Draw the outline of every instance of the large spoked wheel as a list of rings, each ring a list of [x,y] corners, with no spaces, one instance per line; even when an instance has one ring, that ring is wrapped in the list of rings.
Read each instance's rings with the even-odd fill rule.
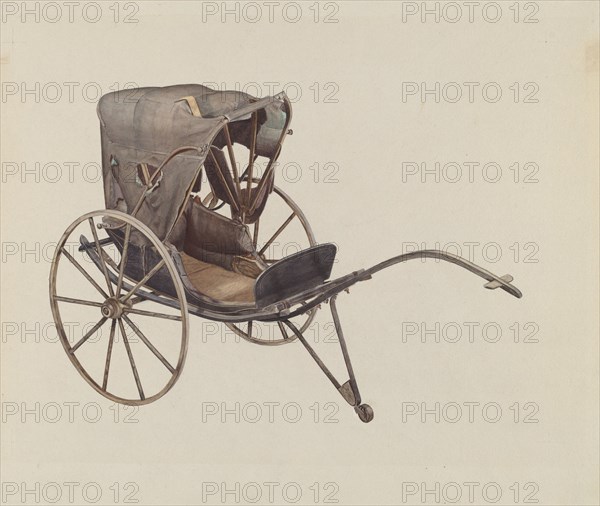
[[[275,186],[259,219],[249,226],[255,247],[267,267],[284,257],[315,245],[316,241],[311,227],[305,215],[298,205],[282,190]],[[279,345],[286,344],[295,340],[296,336],[288,332],[282,322],[269,322],[251,321],[244,324],[226,324],[235,334],[253,343],[264,345]],[[316,315],[317,308],[314,308],[292,319],[293,323],[303,332],[310,326]],[[252,178],[255,184],[259,184],[260,179]]]
[[[172,388],[182,372],[187,351],[189,333],[187,303],[182,282],[168,250],[150,229],[134,217],[118,211],[102,210],[83,215],[69,226],[58,243],[51,267],[50,280],[50,301],[58,336],[70,360],[81,375],[100,394],[113,401],[130,405],[147,404],[160,398]],[[157,273],[174,288],[170,306],[146,300],[142,295],[151,291],[147,284]],[[140,262],[135,250],[141,244],[153,249],[158,263],[138,279],[129,278],[126,271]],[[119,236],[119,246],[112,242],[107,230],[114,230]]]

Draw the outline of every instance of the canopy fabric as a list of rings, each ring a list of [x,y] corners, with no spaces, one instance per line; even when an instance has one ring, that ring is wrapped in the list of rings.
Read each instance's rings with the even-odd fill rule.
[[[220,91],[196,84],[161,87],[151,87],[123,90],[105,95],[100,99],[97,110],[101,125],[102,159],[105,201],[107,208],[131,213],[145,191],[146,196],[135,216],[153,230],[161,240],[169,233],[185,204],[211,146],[222,148],[226,142],[220,132],[225,124],[231,123],[231,136],[234,141],[248,146],[251,138],[251,114],[258,110],[258,134],[256,140],[256,155],[272,156],[288,117],[282,107],[282,95],[277,95],[259,100],[245,93],[234,91]],[[156,178],[156,185],[148,191],[138,176],[138,166],[143,163],[154,170],[162,164],[173,151],[184,146],[191,148],[173,157]]]

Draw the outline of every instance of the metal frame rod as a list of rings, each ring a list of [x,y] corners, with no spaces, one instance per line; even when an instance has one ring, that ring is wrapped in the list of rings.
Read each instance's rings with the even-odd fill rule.
[[[95,224],[91,216],[88,220],[93,236],[96,247],[100,260],[101,267],[107,284],[109,293],[111,297],[114,296],[114,292],[113,287],[109,279],[108,272],[104,260],[102,253],[104,251],[99,243],[98,235],[96,229]]]
[[[210,304],[209,300],[201,305],[188,302],[188,313],[215,321],[230,323],[248,322],[248,320],[267,321],[287,320],[302,314],[338,293],[359,282],[370,279],[372,274],[392,265],[420,257],[423,251],[419,251],[398,256],[380,263],[369,269],[362,269],[333,280],[320,287],[308,291],[286,300],[290,307],[302,301],[309,301],[285,315],[269,307],[265,308],[241,308],[225,312],[223,307]],[[139,292],[138,296],[179,310],[179,304],[171,297],[157,293],[144,293]],[[102,269],[94,244],[89,242],[85,236],[81,236],[80,240],[85,251],[98,269]],[[468,270],[489,281],[501,279],[488,271],[469,263],[473,267]],[[80,304],[84,304],[101,307],[101,303],[73,299],[66,297],[56,296],[56,300]],[[513,285],[503,280],[500,280],[505,290],[517,297],[522,297],[521,292]],[[427,256],[444,260],[449,254],[434,250],[426,251]],[[464,268],[467,261],[453,255],[451,262]],[[109,272],[110,280],[116,284],[118,275]],[[133,285],[123,281],[123,288],[128,291]]]
[[[227,194],[231,201],[231,205],[233,205],[236,211],[239,212],[240,208],[237,201],[233,195],[225,179],[223,170],[221,166],[217,160],[215,155],[211,148],[209,151],[212,159],[217,169],[217,173],[222,184],[225,189]]]
[[[334,324],[342,352],[349,377],[350,385],[356,401],[356,405],[361,404],[361,398],[351,361],[342,329],[337,310],[336,301],[337,295],[335,295],[330,298],[329,302],[334,323]]]
[[[236,161],[230,134],[228,123],[225,123],[223,129],[225,133],[228,151],[229,156],[237,194],[238,199],[241,199],[241,187],[239,175]]]
[[[119,273],[115,292],[117,298],[120,297],[120,293],[122,285],[124,272],[128,257],[128,252],[130,235],[131,231],[131,223],[127,223],[125,231],[124,244],[121,256],[121,260],[119,268]]]
[[[292,331],[307,350],[311,356],[327,377],[335,387],[338,391],[340,389],[341,385],[335,377],[330,371],[314,350],[306,340],[302,334],[293,323],[288,320],[284,320],[283,323],[287,325]]]
[[[151,188],[155,180],[166,165],[169,162],[176,156],[187,151],[197,151],[201,157],[204,153],[204,148],[200,148],[193,146],[183,146],[174,150],[166,156],[166,157],[156,170],[150,177],[148,184],[142,192],[137,203],[136,204],[130,215],[135,217],[144,202],[147,195],[146,193],[149,188]],[[186,193],[186,202],[188,197],[188,193]]]
[[[336,331],[342,352],[349,379],[349,384],[354,397],[353,402],[349,401],[341,390],[343,386],[334,376],[315,351],[306,340],[302,334],[294,324],[288,320],[283,320],[283,323],[289,327],[327,377],[343,397],[354,406],[361,405],[361,398],[348,350],[343,333],[337,310],[335,303],[336,296],[334,294],[329,301],[332,315]]]
[[[253,180],[253,170],[255,158],[255,152],[257,135],[258,131],[257,128],[258,114],[256,110],[252,115],[252,136],[250,149],[249,154],[249,159],[248,166],[245,172],[248,174],[247,181],[247,199],[244,205],[246,209],[250,205],[251,189],[252,184]]]

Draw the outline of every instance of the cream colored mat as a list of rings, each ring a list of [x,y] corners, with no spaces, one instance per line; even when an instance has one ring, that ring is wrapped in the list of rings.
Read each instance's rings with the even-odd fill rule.
[[[198,291],[216,300],[228,302],[254,303],[254,294],[253,290],[255,279],[227,270],[219,266],[201,261],[181,252],[181,256],[185,270],[191,282]]]

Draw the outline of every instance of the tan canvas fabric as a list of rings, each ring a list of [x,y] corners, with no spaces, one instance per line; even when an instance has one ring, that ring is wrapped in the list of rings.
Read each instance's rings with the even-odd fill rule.
[[[199,292],[216,300],[227,302],[250,303],[254,303],[254,292],[253,290],[255,279],[225,269],[216,265],[198,260],[182,252],[181,256],[185,270],[191,282]]]
[[[249,120],[251,111],[260,110],[258,135],[256,141],[256,153],[265,156],[273,154],[287,117],[281,106],[281,99],[270,97],[259,100],[244,93],[232,91],[219,91],[195,84],[161,87],[151,87],[115,92],[103,96],[98,105],[98,114],[101,124],[102,159],[106,207],[131,213],[145,190],[136,174],[138,163],[159,167],[171,152],[186,145],[194,149],[178,155],[167,163],[162,172],[160,184],[147,195],[136,216],[153,230],[163,240],[177,219],[211,146],[221,149],[224,144],[223,135],[218,133],[226,123],[231,122],[231,136],[235,141],[249,146],[251,126]],[[190,104],[189,97],[193,97],[200,114]]]

